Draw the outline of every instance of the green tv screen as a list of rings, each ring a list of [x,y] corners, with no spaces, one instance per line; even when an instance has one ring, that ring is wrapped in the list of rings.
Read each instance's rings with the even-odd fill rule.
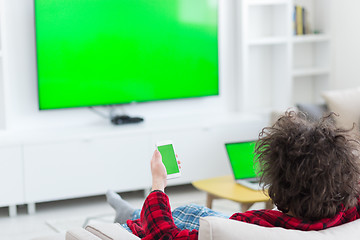
[[[35,0],[35,17],[39,102],[39,109],[52,109],[128,103],[218,95],[219,91],[218,70],[218,0]]]

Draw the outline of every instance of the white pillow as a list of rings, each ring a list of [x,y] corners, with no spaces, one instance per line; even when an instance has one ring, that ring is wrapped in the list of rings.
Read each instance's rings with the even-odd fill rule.
[[[131,240],[139,240],[140,238],[129,232],[119,224],[117,223],[109,224],[111,223],[96,223],[98,224],[93,224],[86,226],[86,230],[99,238],[99,239],[104,240],[124,240],[122,239]]]
[[[339,117],[335,117],[335,120],[338,127],[349,129],[353,126],[353,122],[358,126],[360,118],[360,88],[354,88],[356,89],[336,90],[323,92],[322,96],[325,100],[328,107],[330,111],[339,114]]]
[[[276,227],[272,228],[264,227],[239,221],[215,217],[206,217],[200,219],[199,240],[222,240],[226,239],[239,240],[257,240],[261,239],[268,240],[282,240],[280,239],[289,240],[287,239],[296,240],[330,240],[353,239],[359,239],[360,233],[360,219],[349,223],[319,231],[308,231],[292,230]]]

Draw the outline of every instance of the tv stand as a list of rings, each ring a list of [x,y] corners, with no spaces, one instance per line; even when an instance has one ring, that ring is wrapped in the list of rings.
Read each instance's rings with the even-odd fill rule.
[[[155,149],[154,144],[158,141],[164,139],[172,139],[182,157],[184,170],[181,178],[174,179],[168,182],[168,186],[188,184],[196,180],[231,174],[226,158],[224,143],[256,139],[262,128],[267,125],[268,119],[265,115],[258,115],[234,113],[214,114],[169,117],[149,116],[144,124],[129,124],[118,127],[108,123],[111,118],[104,114],[107,121],[98,121],[91,124],[39,129],[31,129],[24,131],[5,132],[1,134],[0,149],[0,167],[5,170],[0,176],[0,190],[5,193],[0,200],[0,207],[9,206],[9,215],[16,216],[15,206],[21,204],[28,204],[28,210],[30,214],[36,212],[36,203],[101,195],[105,194],[107,189],[112,189],[117,192],[121,192],[151,189],[151,173],[149,169],[149,159]]]
[[[119,125],[135,123],[139,123],[144,121],[144,119],[139,117],[131,117],[127,115],[118,115],[111,117],[111,123],[115,125]]]

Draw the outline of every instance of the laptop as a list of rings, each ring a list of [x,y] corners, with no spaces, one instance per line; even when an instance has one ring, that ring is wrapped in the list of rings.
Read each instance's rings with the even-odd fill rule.
[[[225,143],[226,150],[234,176],[235,182],[253,190],[260,190],[263,188],[259,184],[259,179],[256,175],[254,160],[255,155],[254,152],[256,142],[254,139],[253,141],[249,141],[230,143]]]

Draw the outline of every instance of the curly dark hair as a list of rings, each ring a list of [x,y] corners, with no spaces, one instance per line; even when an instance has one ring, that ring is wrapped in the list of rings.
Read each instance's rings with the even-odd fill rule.
[[[337,129],[334,125],[331,114],[318,121],[308,121],[305,115],[291,111],[282,115],[272,127],[264,128],[260,134],[255,149],[256,158],[260,180],[268,190],[269,196],[278,209],[285,213],[290,213],[294,216],[307,220],[314,221],[335,216],[342,209],[347,209],[355,206],[360,193],[360,185],[359,146],[358,135],[354,134],[355,131]]]

